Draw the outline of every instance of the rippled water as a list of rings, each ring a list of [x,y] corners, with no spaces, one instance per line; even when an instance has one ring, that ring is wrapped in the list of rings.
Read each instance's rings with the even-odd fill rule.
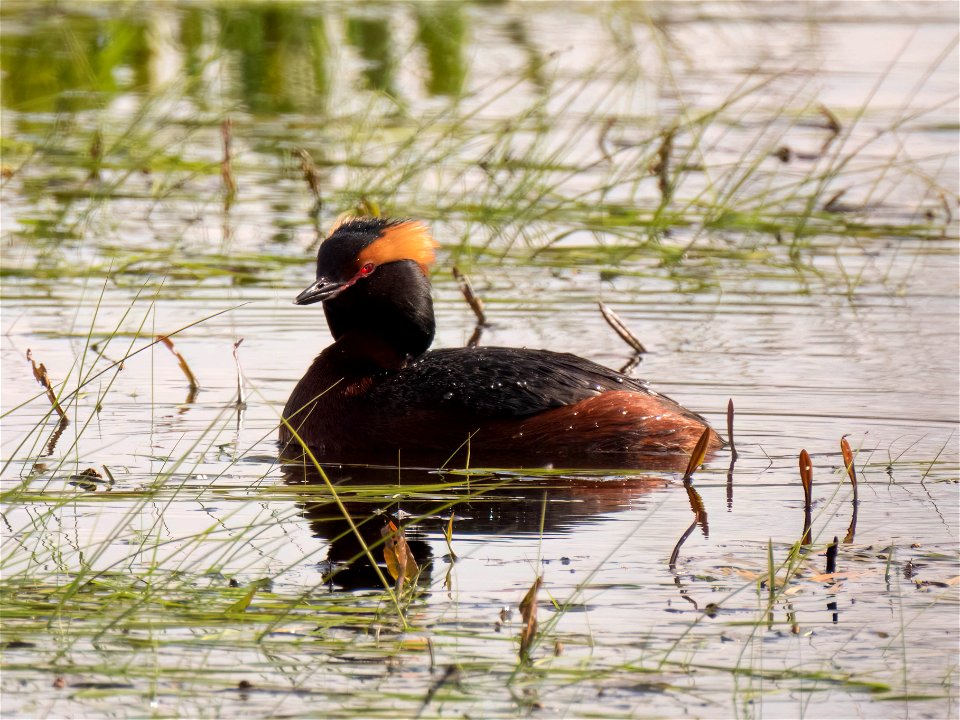
[[[491,716],[943,716],[957,713],[958,357],[956,8],[945,4],[780,4],[317,6],[206,5],[34,7],[3,3],[3,435],[4,714],[12,717],[416,714]],[[480,342],[570,351],[618,368],[631,354],[599,316],[598,299],[612,306],[650,349],[634,372],[724,429],[727,399],[734,400],[738,461],[721,451],[696,475],[692,496],[675,473],[424,472],[413,469],[329,468],[351,515],[379,536],[380,509],[426,516],[407,531],[424,573],[407,614],[413,630],[400,636],[369,564],[338,565],[358,551],[326,486],[279,467],[274,439],[279,410],[302,371],[329,339],[320,310],[290,304],[312,277],[317,231],[362,200],[428,221],[443,246],[433,277],[440,347],[464,344],[474,321],[449,272],[455,263],[470,273],[491,318]],[[273,584],[233,621],[211,600],[210,620],[180,620],[176,598],[270,577]],[[516,673],[519,602],[539,573],[541,640],[532,667]],[[145,598],[131,607],[91,604],[86,618],[55,592],[77,578]],[[847,534],[853,506],[838,447],[844,434],[857,452],[860,502],[854,539],[839,546],[836,575],[825,575],[827,545]],[[47,452],[57,425],[24,357],[28,348],[66,395],[70,423]],[[150,348],[109,369],[153,338],[217,314],[174,338],[203,387],[194,398],[168,350]],[[805,520],[797,457],[802,448],[813,456],[812,542],[791,556]],[[220,174],[221,120],[231,117],[237,197],[225,204]],[[664,204],[655,171],[662,133],[673,126],[673,198]],[[318,165],[323,203],[316,226],[295,149],[306,148]],[[337,603],[379,614],[374,624],[329,624]],[[233,345],[240,337],[248,407],[238,417]],[[271,604],[293,598],[314,605],[273,620]],[[782,567],[775,601],[765,580],[770,555]],[[843,130],[824,150],[830,133],[821,103]],[[454,511],[453,563],[442,532]],[[704,512],[679,549],[700,498]]]

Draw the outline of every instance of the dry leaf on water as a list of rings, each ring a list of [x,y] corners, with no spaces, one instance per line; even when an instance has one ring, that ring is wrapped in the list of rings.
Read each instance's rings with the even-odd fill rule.
[[[808,508],[812,503],[812,463],[809,454],[804,448],[800,453],[799,458],[799,469],[804,492],[805,504]]]
[[[609,306],[602,302],[598,303],[602,316],[615,332],[638,354],[643,354],[647,352],[645,348],[641,342],[622,320]]]
[[[474,313],[479,325],[486,325],[486,320],[485,313],[482,301],[476,293],[468,276],[463,273],[454,265],[453,272],[453,276],[458,282],[462,295]]]
[[[848,545],[853,542],[855,538],[859,502],[857,477],[854,462],[854,456],[845,435],[840,442],[842,454],[845,466],[853,488],[853,509],[850,524],[843,542]]]
[[[684,477],[685,480],[690,479],[699,466],[703,463],[707,452],[711,435],[711,430],[705,427],[703,432],[690,456]]]
[[[58,400],[47,370],[43,363],[37,364],[33,358],[32,352],[29,348],[26,353],[27,360],[31,363],[33,375],[36,381],[44,388],[52,406],[61,418],[66,418],[65,413]]]
[[[733,426],[734,414],[734,406],[732,398],[728,399],[727,414],[727,422],[728,444],[730,450],[732,462],[738,460],[738,453],[735,446]]]
[[[404,531],[399,528],[391,520],[380,532],[385,539],[384,548],[384,556],[389,573],[398,584],[401,588],[404,580],[410,580],[417,576],[419,569],[406,540]]]
[[[521,660],[528,660],[529,652],[537,630],[537,595],[542,582],[542,576],[538,576],[535,581],[522,600],[519,606],[523,623],[521,631],[521,641],[519,653]]]
[[[450,517],[447,525],[444,531],[444,538],[445,538],[451,562],[456,562],[458,558],[452,547],[452,533],[453,529],[454,513],[451,511]]]
[[[804,522],[801,543],[803,546],[809,544],[811,540],[812,508],[812,463],[808,453],[805,449],[801,449],[799,456],[799,470],[804,492]]]
[[[845,436],[842,437],[840,442],[842,455],[849,478],[854,489],[856,492],[857,482],[856,473],[854,463],[854,457],[850,446]]]
[[[157,340],[167,348],[174,356],[177,360],[180,368],[187,379],[191,389],[196,390],[200,388],[199,382],[189,366],[186,360],[180,352],[176,350],[174,344],[168,336],[158,335]]]

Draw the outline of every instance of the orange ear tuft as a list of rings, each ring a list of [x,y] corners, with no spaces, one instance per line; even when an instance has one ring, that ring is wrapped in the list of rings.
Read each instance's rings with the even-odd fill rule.
[[[428,275],[429,267],[435,260],[435,251],[439,244],[435,241],[426,225],[418,221],[410,220],[388,225],[382,230],[380,237],[361,251],[358,260],[359,266],[371,262],[380,265],[399,260],[412,260],[419,264],[425,275]]]

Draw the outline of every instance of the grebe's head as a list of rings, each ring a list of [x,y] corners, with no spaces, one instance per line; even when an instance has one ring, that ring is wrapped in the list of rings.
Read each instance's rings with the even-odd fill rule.
[[[319,248],[317,262],[316,281],[297,296],[295,304],[306,305],[333,299],[349,288],[376,273],[378,269],[391,263],[406,261],[418,264],[425,277],[434,260],[437,243],[423,223],[413,220],[397,220],[364,217],[358,218],[349,217],[338,221]]]

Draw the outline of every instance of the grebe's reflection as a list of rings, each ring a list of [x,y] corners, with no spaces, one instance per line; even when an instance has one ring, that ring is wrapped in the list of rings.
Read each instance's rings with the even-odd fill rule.
[[[343,511],[326,488],[326,481],[309,461],[285,460],[281,468],[286,484],[310,486],[297,501],[315,536],[328,543],[329,582],[347,589],[382,587],[380,576],[369,562],[363,543],[383,568],[383,530],[390,520],[405,529],[408,546],[421,570],[421,584],[430,584],[432,552],[423,532],[442,532],[454,515],[453,539],[467,535],[513,535],[567,532],[604,514],[629,509],[639,496],[670,484],[670,476],[619,472],[615,475],[601,472],[552,474],[491,471],[447,471],[363,465],[321,465],[343,506]]]

